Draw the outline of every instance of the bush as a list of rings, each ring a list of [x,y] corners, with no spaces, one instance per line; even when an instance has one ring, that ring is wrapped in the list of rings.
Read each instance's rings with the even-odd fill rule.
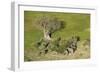
[[[48,41],[43,39],[37,43],[36,43],[39,50],[43,52],[44,50],[44,53],[46,49],[48,51],[49,50],[54,51],[58,53],[63,53],[63,55],[65,51],[69,51],[71,49],[72,50],[74,51],[74,48],[72,47],[74,47],[78,48],[76,46],[78,45],[76,44],[78,40],[77,41],[77,37],[71,37],[71,39],[67,40],[62,40],[61,37],[58,37],[58,38],[52,41]],[[69,47],[70,49],[68,49]],[[75,45],[73,45],[73,44],[74,44]]]

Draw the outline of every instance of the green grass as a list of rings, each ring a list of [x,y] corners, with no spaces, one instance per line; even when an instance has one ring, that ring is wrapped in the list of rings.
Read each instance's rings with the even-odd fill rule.
[[[78,13],[67,13],[51,12],[43,12],[29,11],[25,11],[24,14],[24,60],[27,61],[46,60],[54,60],[69,59],[80,59],[89,58],[90,56],[90,47],[89,49],[84,51],[83,49],[80,50],[80,48],[77,50],[80,52],[75,53],[75,55],[73,56],[65,56],[61,54],[53,55],[52,52],[51,52],[44,56],[39,56],[37,55],[38,51],[38,49],[33,46],[35,42],[36,43],[39,39],[43,38],[43,31],[38,29],[34,26],[32,25],[36,24],[34,22],[36,17],[44,15],[49,16],[54,16],[58,18],[60,20],[64,21],[65,23],[65,28],[60,30],[53,33],[52,38],[56,38],[60,36],[60,37],[64,39],[68,39],[74,35],[76,35],[80,36],[81,40],[81,42],[82,42],[87,39],[90,39],[90,14]],[[82,46],[83,45],[79,45],[79,47]]]

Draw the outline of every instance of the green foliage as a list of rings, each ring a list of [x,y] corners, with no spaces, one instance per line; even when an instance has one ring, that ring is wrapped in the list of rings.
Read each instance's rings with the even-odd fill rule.
[[[43,39],[44,40],[37,42],[39,43],[35,43],[39,46],[37,48],[42,51],[48,50],[57,52],[58,53],[62,53],[63,55],[66,50],[67,49],[68,51],[67,47],[68,48],[72,45],[74,45],[70,48],[74,49],[72,48],[74,47],[78,48],[75,46],[77,46],[77,42],[80,40],[75,36],[70,39],[68,40],[62,40],[61,37],[58,38],[52,41],[50,41]]]
[[[38,16],[35,20],[36,23],[35,24],[36,27],[39,27],[39,29],[45,29],[46,31],[47,32],[52,33],[62,28],[63,26],[64,28],[64,22],[60,20],[56,17],[52,16],[50,16],[44,15],[46,16],[42,15],[44,16]]]

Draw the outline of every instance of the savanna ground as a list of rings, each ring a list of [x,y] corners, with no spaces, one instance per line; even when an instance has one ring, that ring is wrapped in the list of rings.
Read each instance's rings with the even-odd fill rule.
[[[90,45],[88,45],[87,39],[90,40],[90,14],[78,13],[67,13],[51,12],[41,12],[29,11],[25,11],[24,14],[24,61],[42,61],[47,60],[45,61],[50,60],[63,60],[78,59],[85,59],[90,58]],[[59,53],[58,53],[55,51],[50,51],[46,54],[39,55],[39,49],[34,46],[35,43],[40,40],[43,36],[43,32],[35,27],[36,26],[33,26],[35,19],[35,17],[36,19],[38,15],[39,16],[41,17],[42,15],[49,16],[54,16],[58,18],[60,20],[64,21],[65,24],[65,28],[62,29],[53,33],[52,36],[53,39],[55,39],[59,37],[59,36],[63,39],[69,39],[74,35],[76,35],[80,36],[80,40],[77,45],[77,49],[74,53],[70,55],[66,55]]]

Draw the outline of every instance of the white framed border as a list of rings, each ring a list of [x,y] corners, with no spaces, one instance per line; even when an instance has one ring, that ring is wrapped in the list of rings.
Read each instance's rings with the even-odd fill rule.
[[[39,5],[35,5],[31,3],[25,3],[17,2],[13,2],[11,8],[12,6],[11,12],[12,16],[11,20],[12,25],[11,26],[12,30],[11,35],[12,39],[11,43],[12,41],[11,52],[11,69],[15,71],[21,70],[40,69],[44,69],[53,68],[58,67],[56,68],[65,67],[69,67],[86,66],[92,66],[97,65],[97,54],[96,56],[97,52],[95,51],[98,51],[96,47],[95,48],[96,43],[93,43],[97,41],[96,36],[96,27],[97,29],[96,20],[96,8],[92,7],[80,6],[80,7],[72,5],[69,5],[65,7],[61,6],[51,6]],[[65,12],[76,13],[89,13],[91,15],[90,22],[91,28],[90,26],[91,30],[91,58],[89,59],[72,60],[68,60],[52,61],[38,61],[28,62],[24,62],[24,10],[31,11],[40,11],[57,12],[63,12],[67,13]]]

